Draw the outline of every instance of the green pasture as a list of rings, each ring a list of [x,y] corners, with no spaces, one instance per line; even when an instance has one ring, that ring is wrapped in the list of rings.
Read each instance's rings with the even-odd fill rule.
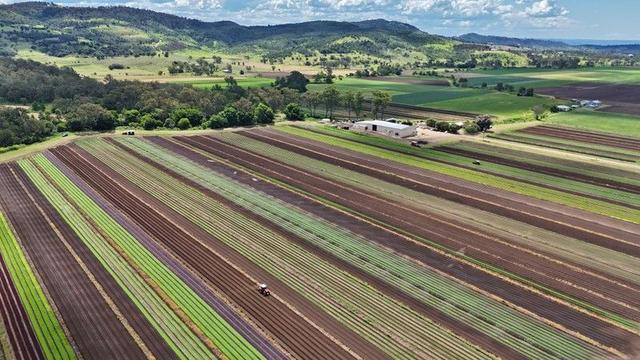
[[[580,82],[598,82],[611,83],[640,84],[640,68],[597,68],[563,69],[511,68],[509,69],[501,69],[489,70],[475,69],[468,72],[469,83],[473,86],[479,85],[485,82],[490,86],[494,85],[499,82],[516,86],[532,87],[535,88],[559,86]],[[464,77],[464,72],[457,75]]]
[[[562,102],[550,98],[534,96],[535,97],[520,97],[513,94],[491,91],[483,91],[475,96],[461,97],[447,100],[418,104],[430,107],[449,110],[487,114],[494,116],[499,120],[519,118],[532,118],[532,114],[531,110],[534,106],[539,105],[551,106]]]
[[[565,113],[559,113],[549,117],[548,122],[564,126],[585,130],[610,133],[625,136],[637,137],[640,138],[640,117],[629,115],[591,111],[577,111]]]
[[[194,87],[204,89],[209,89],[216,85],[219,85],[223,87],[226,86],[225,78],[221,77],[219,78],[208,78],[200,80],[199,79],[189,80],[182,80],[178,78],[177,80],[171,82],[186,84],[190,84]],[[233,77],[237,82],[239,86],[246,88],[255,88],[268,87],[272,84],[274,80],[269,78],[259,77]]]

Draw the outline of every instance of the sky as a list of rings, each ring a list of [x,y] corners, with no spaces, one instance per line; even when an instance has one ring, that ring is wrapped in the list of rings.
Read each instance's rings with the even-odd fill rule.
[[[198,0],[114,0],[110,1],[90,0],[57,0],[58,4],[79,6],[124,5],[155,10],[207,21],[230,20],[245,25],[261,25],[318,20],[339,20],[352,21],[381,18],[409,23],[427,32],[451,36],[471,32],[494,35],[531,38],[562,39],[640,40],[640,0],[417,0]],[[12,0],[0,0],[5,3]]]

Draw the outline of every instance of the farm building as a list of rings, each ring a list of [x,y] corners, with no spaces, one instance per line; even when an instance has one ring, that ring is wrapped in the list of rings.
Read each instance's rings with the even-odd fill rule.
[[[572,107],[565,105],[560,105],[556,106],[557,110],[563,112],[567,112],[572,110]]]
[[[369,120],[367,121],[361,121],[354,124],[351,128],[354,131],[371,132],[377,133],[383,135],[402,138],[416,135],[416,127],[402,124],[379,120]]]

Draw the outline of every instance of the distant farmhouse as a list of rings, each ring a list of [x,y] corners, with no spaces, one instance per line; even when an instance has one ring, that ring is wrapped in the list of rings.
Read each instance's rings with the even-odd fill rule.
[[[414,136],[417,134],[415,126],[406,125],[398,123],[379,120],[368,120],[354,123],[350,130],[364,132],[371,132],[387,136],[404,138]]]

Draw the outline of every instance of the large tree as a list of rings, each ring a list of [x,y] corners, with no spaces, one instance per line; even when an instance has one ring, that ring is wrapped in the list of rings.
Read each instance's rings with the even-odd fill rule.
[[[335,107],[339,104],[340,100],[340,94],[337,89],[333,86],[329,86],[322,92],[322,96],[324,101],[325,107],[325,115],[332,119]]]

